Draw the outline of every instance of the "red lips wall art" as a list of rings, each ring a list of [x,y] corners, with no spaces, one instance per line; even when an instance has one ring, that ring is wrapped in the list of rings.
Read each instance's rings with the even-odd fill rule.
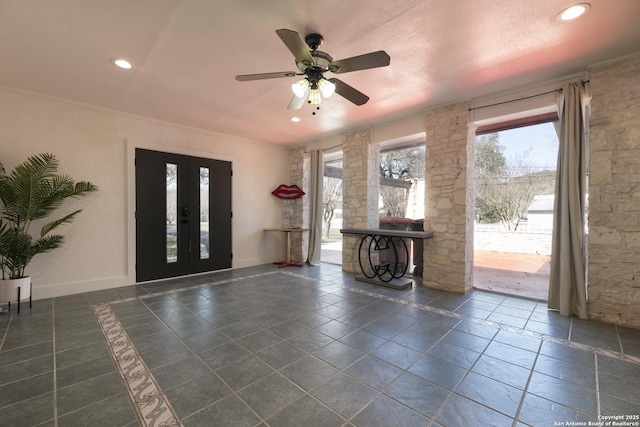
[[[295,184],[288,186],[289,185],[280,184],[272,193],[273,195],[281,199],[296,199],[301,197],[306,194]]]

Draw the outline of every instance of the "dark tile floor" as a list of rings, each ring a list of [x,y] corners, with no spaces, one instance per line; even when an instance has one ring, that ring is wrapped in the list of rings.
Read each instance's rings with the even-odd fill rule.
[[[600,416],[623,416],[640,425],[640,330],[568,318],[547,311],[545,304],[478,291],[462,296],[427,289],[419,285],[400,291],[360,283],[334,265],[283,270],[268,265],[33,302],[33,309],[0,316],[0,426],[123,426],[172,425],[195,426],[520,426],[595,425]]]

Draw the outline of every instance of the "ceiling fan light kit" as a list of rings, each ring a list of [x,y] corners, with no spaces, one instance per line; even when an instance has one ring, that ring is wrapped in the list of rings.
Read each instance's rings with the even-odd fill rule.
[[[318,86],[320,91],[325,98],[329,98],[335,91],[336,85],[326,79],[323,78],[318,82]]]
[[[317,106],[322,101],[322,97],[328,98],[335,92],[356,105],[364,105],[370,98],[337,78],[325,79],[324,72],[331,72],[337,74],[386,66],[390,65],[390,57],[385,51],[379,51],[335,61],[330,55],[325,52],[317,50],[324,40],[320,34],[314,33],[308,34],[303,41],[298,33],[292,30],[280,29],[275,32],[294,56],[296,65],[299,72],[278,72],[243,75],[236,75],[236,81],[247,81],[296,76],[306,76],[291,86],[294,96],[287,109],[294,110],[301,108],[306,98],[309,104]]]
[[[316,105],[321,103],[321,98],[320,93],[318,89],[311,89],[309,93],[308,103],[312,105]]]
[[[298,97],[305,97],[308,93],[310,86],[309,80],[305,78],[305,79],[300,80],[292,85],[292,89],[294,94]]]

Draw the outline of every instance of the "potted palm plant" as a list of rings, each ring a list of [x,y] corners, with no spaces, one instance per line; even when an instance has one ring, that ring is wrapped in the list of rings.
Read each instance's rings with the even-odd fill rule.
[[[45,153],[29,157],[26,161],[16,166],[10,174],[5,173],[4,166],[0,163],[0,238],[0,268],[3,276],[0,282],[0,301],[9,302],[29,298],[31,294],[31,279],[25,272],[27,266],[36,255],[54,250],[63,244],[64,236],[53,233],[60,225],[71,222],[81,212],[81,208],[54,220],[48,219],[63,203],[66,199],[83,196],[98,190],[95,185],[86,181],[75,182],[70,176],[57,173],[59,162],[53,154]],[[34,235],[32,228],[41,225],[39,232]]]

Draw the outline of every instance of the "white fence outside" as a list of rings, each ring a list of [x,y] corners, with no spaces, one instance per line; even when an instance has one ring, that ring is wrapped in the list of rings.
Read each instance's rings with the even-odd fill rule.
[[[527,226],[523,227],[519,225],[517,231],[508,230],[502,224],[475,224],[474,235],[474,249],[477,250],[501,252],[546,255],[551,255],[551,230],[529,230]]]

